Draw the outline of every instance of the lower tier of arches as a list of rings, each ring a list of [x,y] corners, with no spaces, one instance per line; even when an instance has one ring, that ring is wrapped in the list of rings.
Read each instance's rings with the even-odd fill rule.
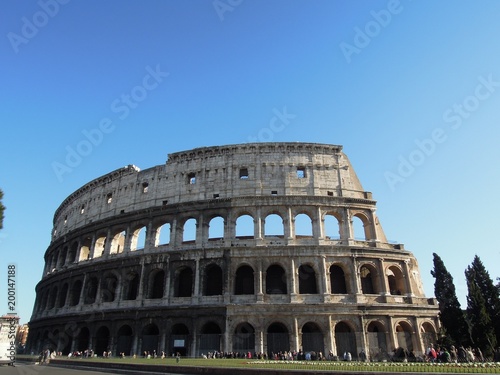
[[[90,353],[102,356],[106,353],[115,356],[179,355],[191,357],[198,357],[215,353],[228,353],[232,356],[262,355],[272,358],[286,352],[313,353],[342,358],[348,351],[355,360],[363,350],[371,361],[383,360],[393,355],[400,348],[417,356],[422,355],[427,347],[437,339],[439,324],[435,311],[401,313],[388,311],[375,313],[363,312],[355,313],[347,311],[333,314],[326,312],[313,313],[311,305],[308,309],[298,306],[283,308],[245,306],[247,307],[224,308],[216,307],[203,310],[165,311],[128,311],[108,313],[96,313],[78,317],[62,317],[31,322],[27,348],[28,352],[38,353],[47,348],[65,354],[74,353]]]

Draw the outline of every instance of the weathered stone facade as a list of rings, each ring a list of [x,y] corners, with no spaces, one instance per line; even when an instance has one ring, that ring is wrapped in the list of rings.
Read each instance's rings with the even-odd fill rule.
[[[55,213],[52,240],[46,252],[43,277],[36,287],[37,296],[30,325],[28,350],[37,352],[48,346],[64,353],[91,348],[99,355],[109,350],[113,353],[175,352],[194,357],[212,351],[265,353],[300,350],[339,354],[349,351],[355,356],[363,349],[374,358],[399,346],[422,353],[428,340],[434,340],[438,327],[438,307],[435,299],[425,299],[416,258],[400,244],[388,243],[377,217],[371,193],[364,191],[341,146],[305,143],[256,143],[201,148],[170,154],[166,163],[143,171],[134,166],[125,167],[93,180],[66,198]],[[356,220],[365,233],[354,233]]]

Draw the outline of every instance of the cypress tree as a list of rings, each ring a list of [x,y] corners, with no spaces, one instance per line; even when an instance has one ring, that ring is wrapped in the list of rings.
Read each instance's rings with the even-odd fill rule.
[[[496,343],[496,339],[494,329],[489,315],[487,311],[486,301],[479,286],[476,281],[476,273],[473,268],[468,267],[465,273],[467,281],[468,291],[467,300],[468,304],[467,309],[467,317],[471,326],[471,337],[475,346],[480,348],[485,357],[492,357]]]
[[[439,318],[447,336],[453,341],[456,346],[463,345],[465,346],[471,343],[468,325],[457,297],[455,287],[453,282],[453,278],[446,268],[441,258],[434,252],[433,257],[434,269],[430,271],[435,280],[434,292],[439,305]]]
[[[4,228],[3,227],[3,223],[4,217],[5,206],[2,204],[3,196],[3,192],[0,188],[0,229]]]
[[[475,282],[479,289],[485,301],[485,307],[493,326],[497,342],[500,342],[500,300],[499,291],[497,287],[494,283],[479,257],[476,254],[472,263],[468,268],[466,272],[470,272],[474,271],[473,274]]]

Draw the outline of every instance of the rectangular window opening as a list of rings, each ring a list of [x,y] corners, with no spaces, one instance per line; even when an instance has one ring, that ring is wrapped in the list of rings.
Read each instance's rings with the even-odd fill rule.
[[[306,172],[304,167],[297,167],[297,171],[296,172],[297,178],[302,179],[306,177]]]
[[[240,179],[247,179],[249,178],[248,169],[246,168],[241,168],[239,174]]]
[[[190,184],[195,184],[196,182],[196,177],[195,173],[189,173],[187,176],[187,183]]]
[[[333,192],[331,191],[327,191],[327,195],[329,196],[333,196]]]
[[[111,204],[112,200],[112,193],[108,193],[110,194],[107,194],[107,204]]]
[[[271,191],[271,195],[278,195],[278,192],[276,190],[272,190],[274,191]]]
[[[219,198],[219,194],[213,194],[213,198],[215,199]]]

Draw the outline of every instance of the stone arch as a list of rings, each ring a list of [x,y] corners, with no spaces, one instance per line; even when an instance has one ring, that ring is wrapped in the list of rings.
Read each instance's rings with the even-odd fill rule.
[[[223,295],[223,285],[224,281],[222,268],[216,264],[212,263],[205,267],[203,286],[203,295],[208,296]]]
[[[422,323],[420,331],[421,332],[422,342],[424,348],[428,348],[429,347],[437,342],[437,336],[436,329],[433,323],[429,322],[430,321],[426,321]]]
[[[91,257],[91,252],[90,254],[91,246],[91,239],[87,237],[83,240],[81,245],[80,248],[80,252],[79,261],[89,260]]]
[[[357,357],[357,350],[356,337],[355,332],[350,322],[346,321],[341,321],[336,324],[334,329],[337,355],[342,358],[345,353],[350,352],[353,359]]]
[[[414,349],[413,344],[413,339],[414,331],[412,325],[408,322],[403,320],[397,322],[395,326],[395,330],[397,339],[397,346],[402,348],[408,351],[412,351]]]
[[[361,285],[361,290],[363,294],[375,294],[379,293],[379,289],[378,276],[377,270],[374,265],[369,263],[365,263],[360,266],[359,270],[359,274]]]
[[[280,322],[272,322],[268,327],[266,331],[267,350],[269,358],[271,359],[275,358],[275,355],[280,352],[289,351],[290,349],[290,338],[289,331],[288,327],[284,324]]]
[[[68,247],[66,246],[64,246],[61,251],[58,258],[57,263],[57,268],[59,269],[65,265],[68,251]]]
[[[196,230],[198,225],[198,221],[196,218],[192,217],[188,217],[182,224],[182,243],[195,243],[196,239]]]
[[[213,321],[209,321],[204,324],[200,329],[199,346],[199,353],[206,353],[210,351],[221,351],[221,341],[222,331],[220,327],[217,323]]]
[[[254,218],[248,213],[243,213],[239,216],[238,216],[235,222],[235,232],[236,238],[245,239],[254,239]]]
[[[324,347],[324,336],[322,331],[318,324],[314,322],[308,322],[303,325],[301,329],[302,339],[302,350],[305,352],[325,352]]]
[[[155,323],[151,323],[144,326],[142,330],[142,341],[141,354],[147,356],[147,354],[153,355],[155,351],[156,353],[158,349],[159,329]]]
[[[119,283],[119,277],[113,272],[106,272],[101,278],[101,302],[111,302],[115,301],[116,297],[117,288]]]
[[[83,285],[82,280],[75,280],[71,286],[70,299],[69,306],[74,306],[78,305],[80,301],[80,297]]]
[[[155,239],[154,243],[156,247],[164,245],[168,245],[170,244],[171,230],[171,223],[167,222],[165,222],[158,226],[155,231]]]
[[[164,294],[165,280],[165,271],[160,268],[155,268],[149,272],[148,279],[148,284],[147,299],[159,299],[163,298]]]
[[[406,288],[405,279],[402,271],[397,265],[393,265],[386,268],[386,275],[388,283],[389,289],[391,295],[399,295],[406,294]]]
[[[352,225],[353,235],[354,239],[366,241],[371,239],[370,219],[362,212],[355,212],[352,216]]]
[[[72,243],[69,249],[68,258],[68,264],[72,264],[72,263],[76,262],[76,259],[78,247],[78,243],[76,241]]]
[[[346,275],[343,267],[339,264],[332,264],[329,269],[330,283],[330,288],[331,294],[347,294],[348,292],[347,284],[346,279]]]
[[[185,266],[181,266],[176,270],[174,284],[174,297],[191,297],[193,292],[193,270],[189,267]]]
[[[232,342],[233,342],[233,351],[248,352],[253,353],[255,350],[255,330],[252,324],[246,321],[238,324],[234,330]]]
[[[318,294],[317,282],[316,277],[316,272],[313,266],[307,263],[306,263],[299,266],[298,271],[299,290],[299,294]]]
[[[388,350],[387,341],[387,329],[383,322],[378,320],[373,320],[367,324],[366,333],[368,344],[369,349],[368,354],[372,360],[380,361],[386,359],[387,359]]]
[[[295,238],[299,239],[302,238],[313,238],[313,221],[311,217],[308,213],[301,212],[297,214],[294,218],[294,230]]]
[[[285,270],[281,265],[277,264],[273,264],[268,267],[266,271],[266,287],[265,285],[266,294],[287,294],[287,289],[286,274]]]
[[[188,355],[189,345],[189,335],[190,333],[188,327],[183,323],[177,323],[172,326],[171,330],[170,341],[171,339],[170,346],[172,353],[178,353],[182,356]]]
[[[139,274],[132,270],[126,273],[124,277],[123,290],[123,300],[134,300],[137,298],[139,290],[140,278]]]
[[[66,304],[68,293],[69,287],[68,283],[64,283],[61,289],[58,300],[58,304],[57,307],[60,308],[64,307]]]
[[[110,349],[110,331],[108,327],[104,325],[103,325],[96,331],[94,344],[95,352],[98,356],[102,356],[104,352],[108,352]]]
[[[79,330],[79,331],[76,337],[76,350],[82,352],[88,349],[90,349],[90,333],[88,327],[84,327]]]
[[[106,234],[104,233],[99,233],[96,238],[95,242],[94,243],[94,249],[93,253],[92,258],[95,258],[103,256],[105,252],[105,247],[107,239]]]
[[[273,237],[284,238],[284,222],[283,218],[280,213],[276,212],[271,212],[264,218],[264,233],[265,237]]]
[[[98,287],[98,278],[94,276],[91,276],[87,281],[85,288],[84,303],[87,304],[92,304],[96,302],[97,293]]]
[[[116,355],[120,356],[122,352],[125,356],[129,356],[132,354],[133,334],[133,330],[131,326],[126,323],[119,328],[117,332],[116,351]]]
[[[255,286],[254,279],[254,271],[252,267],[246,264],[244,265],[240,265],[236,271],[234,280],[234,295],[252,295],[255,293],[254,284]]]
[[[56,306],[56,301],[58,293],[58,288],[59,287],[55,286],[50,290],[49,298],[48,296],[47,309],[49,309],[50,310]]]
[[[214,240],[223,239],[224,237],[224,224],[225,220],[223,216],[219,215],[218,215],[211,217],[208,224],[208,239],[210,240]]]
[[[341,221],[342,223],[341,215],[335,212],[327,212],[324,216],[323,220],[324,224],[323,232],[326,239],[336,240],[341,238]]]
[[[130,247],[130,251],[135,251],[144,249],[146,246],[146,240],[147,230],[145,225],[140,225],[140,226],[132,230],[131,236]]]
[[[110,254],[118,254],[123,252],[125,244],[126,232],[124,229],[121,229],[116,232],[112,237],[110,248]]]

